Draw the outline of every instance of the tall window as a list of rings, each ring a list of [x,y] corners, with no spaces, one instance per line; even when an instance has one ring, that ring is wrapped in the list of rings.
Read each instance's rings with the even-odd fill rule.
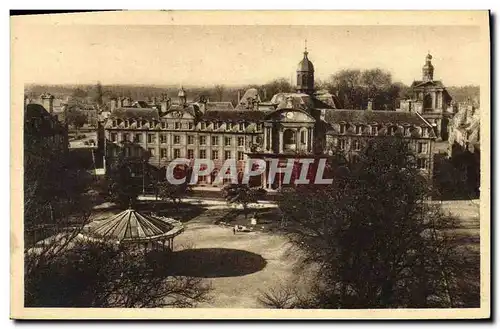
[[[147,137],[147,142],[149,143],[153,143],[155,138],[154,134],[148,134]]]
[[[238,153],[238,160],[244,160],[244,153],[242,151],[238,151],[237,155]]]
[[[124,141],[128,142],[129,140],[129,134],[128,133],[124,133],[123,136],[123,141]]]
[[[162,143],[166,143],[167,141],[167,135],[165,134],[160,134],[160,142]]]
[[[341,150],[345,150],[346,148],[346,140],[344,139],[339,139],[339,149]]]
[[[161,158],[166,158],[167,156],[167,149],[165,148],[161,148],[160,150]]]
[[[219,155],[218,150],[213,150],[212,153],[212,160],[216,160],[219,159]]]
[[[199,139],[199,144],[202,145],[206,145],[206,136],[200,136]]]
[[[174,158],[180,158],[181,156],[181,150],[177,148],[176,148],[172,151],[174,151]]]
[[[419,142],[417,148],[417,152],[420,153],[427,153],[427,143],[423,142]]]
[[[188,135],[187,140],[187,144],[191,145],[194,144],[194,136],[190,135]]]
[[[232,138],[230,137],[225,137],[225,146],[231,146]]]
[[[379,129],[378,125],[373,125],[371,129],[372,131],[372,135],[378,135],[378,131]]]
[[[199,158],[202,159],[206,159],[206,150],[202,149],[200,150],[199,151]]]
[[[192,149],[188,149],[187,152],[187,156],[189,159],[193,159],[194,157],[194,150]]]
[[[219,144],[219,137],[217,136],[212,136],[212,145],[213,145],[215,146]]]
[[[117,134],[115,133],[111,133],[110,136],[112,142],[116,142],[117,140]]]
[[[301,141],[301,144],[306,144],[307,138],[307,132],[306,130],[302,130],[300,135],[301,137],[300,136]]]
[[[148,151],[149,155],[151,156],[155,156],[155,149],[153,148],[149,148]]]
[[[231,159],[232,155],[232,152],[227,150],[226,150],[224,154],[224,159],[226,160]]]
[[[238,137],[238,145],[239,147],[244,146],[244,137]]]
[[[180,144],[180,140],[182,138],[178,135],[174,135],[174,144]]]
[[[426,169],[426,159],[424,158],[420,158],[418,159],[417,160],[417,165],[419,169]]]
[[[135,142],[141,143],[142,141],[142,135],[143,134],[139,133],[135,135]]]
[[[354,140],[353,143],[353,147],[355,151],[359,151],[361,148],[361,144],[359,140]]]

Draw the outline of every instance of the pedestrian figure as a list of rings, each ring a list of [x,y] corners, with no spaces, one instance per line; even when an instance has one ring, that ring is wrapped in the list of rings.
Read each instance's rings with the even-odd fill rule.
[[[235,236],[236,232],[236,226],[234,226],[233,229],[233,233]]]

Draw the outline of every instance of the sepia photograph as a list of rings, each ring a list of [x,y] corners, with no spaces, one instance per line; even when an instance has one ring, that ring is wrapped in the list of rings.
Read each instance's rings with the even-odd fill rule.
[[[268,318],[338,318],[473,319],[490,317],[490,20],[488,11],[383,12],[285,11],[184,12],[180,11],[118,11],[11,16],[11,183],[11,317],[17,319],[52,319],[149,318],[153,319]]]

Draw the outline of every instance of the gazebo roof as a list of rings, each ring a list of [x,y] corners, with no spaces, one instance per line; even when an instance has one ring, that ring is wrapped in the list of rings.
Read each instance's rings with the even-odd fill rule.
[[[116,241],[120,243],[127,242],[137,243],[168,239],[176,236],[184,230],[183,224],[180,222],[171,218],[157,217],[142,214],[132,209],[128,209],[103,220],[95,221],[86,226],[86,230],[91,235]]]

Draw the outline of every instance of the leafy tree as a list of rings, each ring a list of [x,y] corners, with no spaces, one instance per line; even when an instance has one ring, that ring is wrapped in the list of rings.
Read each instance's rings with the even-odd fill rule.
[[[255,203],[266,195],[266,191],[262,188],[259,187],[255,188],[250,187],[246,184],[240,184],[232,184],[224,186],[222,190],[223,197],[225,198],[228,203],[233,203],[242,205],[244,214],[246,219],[248,216],[248,207],[250,203]]]
[[[266,94],[261,97],[263,101],[267,101],[271,99],[272,96],[278,93],[284,93],[293,92],[294,88],[287,79],[281,78],[280,79],[276,79],[265,84],[259,87],[259,89]]]
[[[117,246],[110,243],[78,240],[74,242],[72,247],[67,249],[56,258],[38,267],[36,271],[28,272],[25,278],[25,306],[30,307],[118,307],[127,308],[138,307],[142,308],[165,307],[193,307],[202,302],[208,301],[211,287],[200,278],[170,275],[168,263],[169,258],[161,254],[149,253],[145,255],[143,251],[133,247]]]
[[[366,70],[352,69],[347,69],[341,70],[331,76],[330,81],[324,84],[330,92],[338,95],[340,101],[343,105],[343,108],[360,109],[365,109],[367,103],[370,98],[375,102],[375,109],[394,109],[399,98],[407,92],[403,91],[408,87],[401,83],[393,83],[392,78],[390,73],[378,68]]]
[[[301,250],[306,262],[318,266],[316,285],[311,290],[308,305],[301,307],[318,308],[377,308],[416,307],[477,307],[479,303],[479,276],[477,255],[463,246],[458,246],[455,234],[456,222],[442,213],[440,209],[428,202],[429,188],[428,181],[416,167],[414,158],[403,140],[396,138],[392,140],[373,140],[361,156],[358,163],[344,176],[334,179],[332,185],[320,186],[300,186],[283,192],[278,204],[289,224],[291,241]]]
[[[83,111],[81,110],[76,106],[72,106],[67,110],[66,115],[66,119],[67,123],[74,127],[76,129],[77,135],[78,136],[79,129],[80,129],[87,123],[88,123],[87,117]]]
[[[158,196],[163,200],[169,200],[177,206],[181,204],[183,198],[191,194],[192,190],[189,184],[189,179],[187,178],[185,182],[181,184],[176,185],[171,183],[167,180],[159,182],[157,187],[158,191]]]
[[[132,162],[128,161],[125,158],[121,157],[111,164],[109,172],[109,192],[112,200],[120,206],[124,208],[134,205],[141,191],[141,187],[137,183],[133,174],[134,170]]]

